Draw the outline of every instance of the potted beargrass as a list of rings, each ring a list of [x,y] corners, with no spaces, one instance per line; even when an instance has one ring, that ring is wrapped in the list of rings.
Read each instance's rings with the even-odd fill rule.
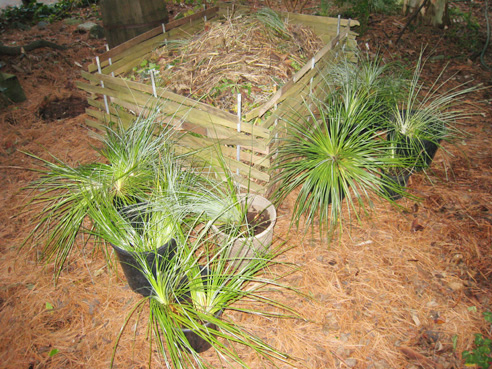
[[[469,110],[465,111],[462,106],[468,103],[465,99],[467,94],[477,90],[479,86],[473,86],[468,82],[450,86],[454,76],[444,79],[445,67],[431,86],[427,87],[421,77],[425,62],[422,52],[413,72],[412,77],[407,83],[400,100],[393,102],[390,115],[387,120],[387,139],[393,157],[398,157],[406,164],[385,169],[384,174],[389,180],[397,182],[404,187],[412,173],[428,169],[432,162],[436,153],[441,146],[442,142],[454,142],[457,138],[462,137],[463,133],[459,126],[462,121],[470,116]],[[392,194],[393,198],[402,197],[398,194]]]
[[[29,154],[40,162],[42,169],[35,169],[41,176],[27,187],[33,194],[25,208],[32,212],[35,209],[40,209],[34,216],[33,221],[35,226],[24,243],[41,248],[40,257],[46,262],[55,261],[55,280],[59,275],[67,258],[73,248],[77,235],[90,230],[95,224],[86,225],[88,209],[96,197],[109,197],[116,207],[124,207],[144,200],[153,182],[155,168],[158,164],[161,150],[169,139],[169,132],[156,123],[156,113],[146,117],[141,116],[127,129],[121,125],[107,126],[105,137],[99,137],[102,142],[102,149],[98,150],[102,157],[102,161],[72,166],[54,157],[51,161]]]
[[[303,223],[308,227],[318,225],[320,233],[325,229],[331,232],[340,222],[344,201],[348,206],[348,211],[358,216],[359,210],[366,211],[371,204],[370,193],[380,193],[379,188],[386,182],[380,175],[381,168],[398,164],[399,159],[391,157],[388,146],[383,138],[383,133],[372,124],[380,114],[371,109],[371,98],[356,94],[346,95],[347,99],[341,99],[338,90],[327,96],[326,100],[322,101],[312,98],[304,102],[309,115],[305,116],[295,112],[283,118],[285,131],[279,142],[273,157],[273,197],[276,203],[281,203],[290,193],[297,192],[291,222],[298,227]]]
[[[228,310],[268,317],[279,317],[296,316],[294,311],[263,294],[281,286],[275,278],[268,278],[265,274],[265,267],[271,264],[274,253],[265,254],[250,260],[238,274],[227,260],[227,252],[236,238],[230,237],[219,242],[210,233],[209,224],[204,227],[191,227],[189,233],[181,233],[176,236],[177,243],[176,254],[155,272],[145,258],[138,258],[141,270],[152,287],[153,293],[138,302],[129,314],[116,342],[111,366],[114,362],[115,354],[126,326],[134,314],[139,315],[148,301],[149,311],[148,322],[155,346],[160,353],[166,366],[177,368],[200,367],[211,367],[205,356],[199,354],[212,348],[221,359],[223,364],[248,368],[236,349],[234,345],[245,345],[261,356],[270,361],[277,360],[287,364],[291,363],[289,356],[279,351],[236,322],[225,316]],[[127,236],[125,229],[119,228],[119,235],[122,243]],[[264,305],[261,309],[256,308],[258,304]],[[283,309],[284,313],[278,313],[278,309]],[[266,309],[267,305],[276,309]],[[114,241],[113,235],[108,235]]]
[[[239,185],[234,175],[227,165],[219,146],[215,146],[215,174],[203,177],[203,182],[190,191],[190,198],[191,210],[198,216],[209,222],[216,237],[223,240],[232,237],[236,240],[228,250],[227,257],[230,262],[238,268],[244,265],[258,254],[267,253],[272,242],[274,228],[277,216],[275,207],[266,197],[250,192],[249,188]]]

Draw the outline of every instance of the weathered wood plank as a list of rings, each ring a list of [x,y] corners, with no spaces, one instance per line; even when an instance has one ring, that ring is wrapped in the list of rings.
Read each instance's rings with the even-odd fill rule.
[[[237,117],[231,114],[227,117],[225,112],[219,112],[212,107],[205,107],[194,101],[193,106],[170,100],[163,97],[154,98],[151,94],[135,89],[128,88],[131,81],[125,81],[116,77],[106,76],[100,74],[94,75],[84,74],[84,76],[89,78],[92,82],[97,81],[98,77],[104,82],[104,88],[93,84],[84,83],[79,81],[76,86],[86,91],[119,98],[130,103],[143,104],[140,106],[147,106],[151,105],[158,106],[165,112],[172,114],[182,118],[186,117],[185,121],[207,128],[213,128],[218,125],[228,129],[232,133],[237,131]],[[266,129],[245,122],[241,124],[241,135],[248,134],[255,136],[267,138],[271,133]],[[149,87],[142,87],[143,90]],[[218,114],[213,114],[216,110]],[[201,106],[204,110],[200,109]]]

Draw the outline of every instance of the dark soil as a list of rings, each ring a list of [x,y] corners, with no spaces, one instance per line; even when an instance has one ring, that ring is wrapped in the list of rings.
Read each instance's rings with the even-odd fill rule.
[[[70,118],[79,116],[85,112],[85,110],[89,105],[86,98],[84,97],[69,96],[68,98],[56,98],[52,101],[48,101],[42,104],[42,105],[39,109],[39,116],[45,121],[49,122],[55,120]]]
[[[271,224],[271,220],[269,217],[267,212],[265,211],[250,210],[247,214],[247,221],[249,228],[254,230],[254,234],[256,235],[260,234],[266,230]]]

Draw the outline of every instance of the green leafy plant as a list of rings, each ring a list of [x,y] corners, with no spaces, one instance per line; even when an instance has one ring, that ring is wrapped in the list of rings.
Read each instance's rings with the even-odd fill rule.
[[[145,59],[137,66],[133,68],[133,74],[129,75],[132,79],[136,79],[138,74],[139,79],[144,80],[149,79],[150,77],[151,72],[153,69],[155,74],[159,74],[159,65],[146,59]]]
[[[0,11],[0,26],[5,27],[15,22],[30,24],[38,22],[42,20],[50,22],[65,18],[71,10],[89,6],[98,2],[97,0],[63,0],[52,4],[45,4],[41,2],[34,1],[18,6],[8,6]]]
[[[394,102],[388,122],[389,136],[396,145],[393,149],[393,155],[405,157],[411,161],[413,160],[412,167],[424,169],[430,164],[431,158],[425,147],[428,142],[437,148],[443,140],[450,142],[463,134],[458,125],[472,114],[463,108],[467,94],[477,90],[479,86],[472,86],[469,82],[448,88],[451,78],[443,79],[445,67],[431,86],[427,87],[421,79],[421,75],[425,62],[422,52],[411,78],[400,101]]]
[[[52,161],[28,154],[39,161],[42,167],[34,170],[40,174],[40,178],[32,182],[27,189],[32,191],[33,195],[25,206],[26,212],[35,211],[33,219],[35,226],[23,244],[31,243],[32,247],[41,247],[41,260],[55,262],[55,278],[58,277],[68,256],[73,248],[77,235],[81,233],[92,234],[94,223],[85,224],[89,209],[95,206],[93,202],[101,198],[106,198],[116,206],[124,206],[145,200],[155,178],[155,170],[158,166],[162,151],[169,139],[169,131],[160,127],[155,114],[137,119],[127,130],[121,125],[107,127],[106,136],[98,136],[104,145],[100,152],[106,163],[94,162],[73,167],[54,157]]]
[[[358,215],[358,211],[366,209],[366,203],[371,204],[369,197],[370,192],[378,192],[384,181],[379,175],[381,168],[397,162],[387,154],[388,148],[378,131],[371,126],[376,115],[373,109],[369,109],[370,98],[355,94],[347,95],[349,100],[342,99],[337,92],[329,95],[326,101],[311,99],[303,104],[309,115],[294,112],[289,116],[282,118],[286,126],[285,133],[279,140],[279,144],[274,155],[272,183],[279,184],[273,190],[273,196],[276,204],[282,201],[293,191],[299,189],[293,211],[292,222],[298,227],[302,221],[308,226],[318,225],[320,233],[325,229],[332,230],[341,220],[342,205],[344,201],[349,205],[348,209]]]
[[[209,227],[204,227],[198,233],[192,232],[177,237],[178,243],[176,255],[154,273],[144,258],[140,258],[141,268],[147,277],[154,293],[136,305],[127,318],[124,328],[133,314],[139,314],[148,301],[150,311],[148,323],[155,345],[167,365],[177,368],[200,367],[211,367],[207,360],[199,353],[211,347],[222,359],[222,365],[249,368],[235,348],[236,345],[244,345],[271,362],[277,360],[290,365],[290,358],[241,326],[239,322],[234,322],[224,317],[226,310],[234,310],[242,313],[268,317],[281,317],[298,316],[295,312],[272,299],[265,293],[273,288],[283,288],[275,278],[271,279],[264,275],[265,267],[272,263],[273,253],[251,260],[239,273],[235,273],[224,256],[234,240],[233,236],[218,243],[209,236]],[[124,330],[122,329],[114,348],[115,353]],[[285,313],[277,313],[265,306],[283,310]]]
[[[475,348],[472,350],[463,352],[462,356],[467,366],[471,366],[473,365],[484,369],[489,368],[492,363],[492,339],[485,337],[482,334],[478,333],[475,336],[475,342],[474,340]],[[490,334],[490,325],[492,322],[492,312],[484,312],[483,316],[485,320],[489,325],[488,329]]]

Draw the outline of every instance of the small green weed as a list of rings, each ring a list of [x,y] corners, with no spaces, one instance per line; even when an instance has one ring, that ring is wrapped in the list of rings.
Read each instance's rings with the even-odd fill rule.
[[[489,368],[492,363],[492,339],[486,338],[478,332],[475,336],[475,349],[470,351],[463,351],[462,356],[465,361],[466,366],[475,366],[479,368],[485,369]],[[492,312],[484,312],[483,315],[486,322],[492,323]]]
[[[145,80],[150,78],[150,74],[153,69],[155,74],[159,74],[159,65],[153,62],[149,62],[148,60],[144,60],[139,64],[140,65],[133,68],[133,72],[135,73],[130,76],[131,80],[135,80],[137,75],[139,76],[139,80]]]
[[[52,22],[56,20],[62,19],[68,16],[69,12],[77,8],[92,6],[98,2],[98,0],[62,0],[53,4],[44,4],[37,1],[32,1],[26,5],[16,6],[8,6],[0,11],[0,27],[6,27],[15,23],[20,23],[29,25],[41,21]]]

